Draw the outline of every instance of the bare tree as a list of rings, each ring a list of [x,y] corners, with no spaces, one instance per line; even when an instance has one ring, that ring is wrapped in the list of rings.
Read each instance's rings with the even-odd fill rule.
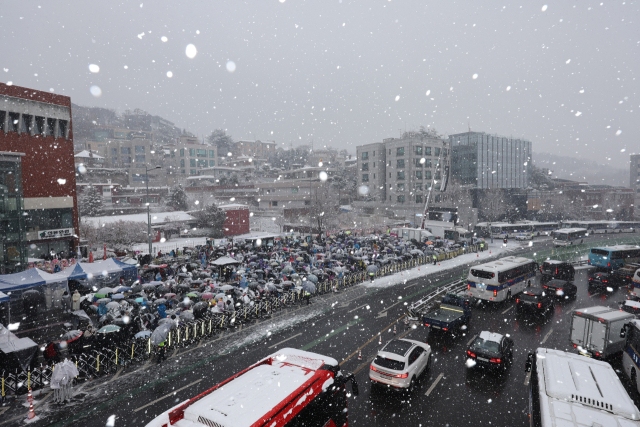
[[[508,212],[513,210],[514,208],[513,204],[509,201],[506,193],[501,189],[496,188],[492,189],[484,190],[480,196],[478,201],[479,203],[479,213],[485,220],[493,222],[504,218]]]

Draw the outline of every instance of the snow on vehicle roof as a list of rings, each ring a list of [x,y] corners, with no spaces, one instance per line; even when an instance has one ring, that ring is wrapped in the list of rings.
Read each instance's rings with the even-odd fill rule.
[[[479,338],[484,339],[482,340],[489,341],[499,343],[500,343],[503,337],[503,335],[498,333],[495,333],[487,331],[483,331],[479,334]]]
[[[509,256],[493,261],[482,264],[473,267],[471,268],[475,270],[494,271],[502,271],[511,269],[516,266],[533,262],[533,260],[523,257],[519,257]]]
[[[325,365],[338,366],[337,360],[323,355],[290,348],[285,348],[264,359],[272,359],[271,364],[261,364],[238,376],[184,409],[184,419],[174,424],[181,427],[195,425],[213,425],[223,427],[246,427],[260,421],[276,407],[283,402],[287,402],[289,397],[301,386],[316,376],[316,371]],[[316,381],[316,385],[310,385],[315,393],[308,392],[296,398],[296,405],[302,405],[307,397],[319,392],[316,387],[324,389],[332,375],[325,371],[327,378]]]
[[[625,303],[625,305],[635,308],[640,309],[640,302],[631,300],[626,300]]]
[[[406,340],[396,339],[391,341],[383,348],[381,352],[391,353],[396,355],[405,356],[408,352],[415,344],[411,342]]]
[[[556,422],[552,425],[576,425],[593,426],[597,421],[601,425],[628,425],[624,423],[612,424],[614,420],[607,412],[632,420],[640,420],[640,412],[626,392],[612,367],[608,363],[561,351],[543,348],[537,348],[538,383],[544,384],[544,391],[549,402],[549,409]],[[561,420],[565,420],[565,424],[557,423]]]
[[[574,232],[588,231],[584,228],[563,228],[565,229],[556,230],[555,233],[558,234],[566,234]]]

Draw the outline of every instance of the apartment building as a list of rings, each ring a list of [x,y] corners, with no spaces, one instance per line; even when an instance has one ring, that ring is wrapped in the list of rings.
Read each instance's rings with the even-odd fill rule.
[[[636,216],[640,216],[640,154],[631,154],[630,157],[630,188],[634,190],[635,193],[634,204]]]
[[[270,157],[274,155],[276,151],[276,145],[275,141],[247,140],[240,140],[233,146],[233,155],[236,157],[243,155],[254,158],[270,159]]]

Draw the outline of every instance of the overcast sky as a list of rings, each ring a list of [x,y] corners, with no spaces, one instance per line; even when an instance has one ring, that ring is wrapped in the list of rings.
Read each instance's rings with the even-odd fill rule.
[[[237,139],[272,139],[284,146],[313,142],[315,147],[326,145],[355,152],[355,146],[399,135],[401,130],[430,126],[447,135],[469,129],[531,139],[534,152],[555,152],[628,167],[628,153],[640,151],[638,81],[640,38],[638,1],[467,1],[336,0],[76,1],[34,0],[7,2],[0,10],[0,81],[71,96],[73,103],[123,110],[136,107],[164,117],[200,136],[222,127]],[[192,60],[186,54],[189,43],[198,51]],[[93,96],[91,86],[100,87],[101,97]],[[91,73],[89,64],[99,65],[99,72]]]

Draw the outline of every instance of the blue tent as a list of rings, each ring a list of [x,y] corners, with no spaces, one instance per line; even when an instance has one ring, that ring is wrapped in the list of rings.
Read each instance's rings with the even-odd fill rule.
[[[68,280],[73,280],[86,279],[87,277],[87,273],[83,271],[82,266],[81,268],[80,264],[76,264],[74,265],[69,267],[64,270],[64,271],[60,273],[63,274],[67,275]]]
[[[42,276],[38,273],[37,269],[33,268],[17,273],[4,275],[0,275],[0,291],[5,292],[25,289],[37,286],[43,285],[46,283]]]

